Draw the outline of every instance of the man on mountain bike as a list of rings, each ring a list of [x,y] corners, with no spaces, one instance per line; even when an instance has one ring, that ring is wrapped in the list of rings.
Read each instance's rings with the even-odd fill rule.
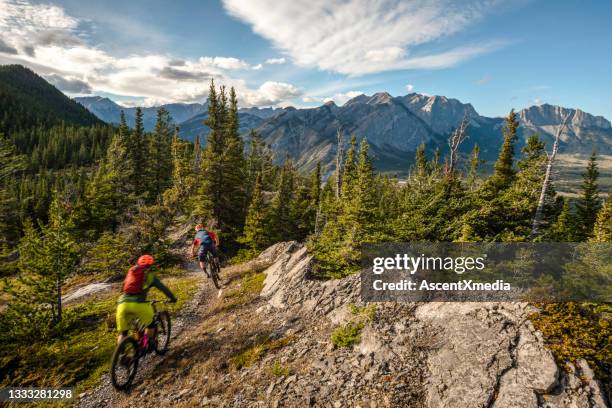
[[[154,258],[150,255],[141,255],[137,261],[137,265],[131,267],[128,271],[124,280],[122,290],[122,294],[119,299],[116,314],[117,331],[119,332],[118,343],[126,337],[132,322],[137,319],[146,327],[145,332],[149,339],[155,339],[155,327],[153,322],[154,312],[152,305],[146,299],[148,290],[153,286],[162,292],[169,298],[172,303],[176,302],[176,298],[172,292],[150,271],[150,267],[155,263]]]
[[[196,249],[200,267],[208,276],[206,269],[206,255],[209,251],[212,253],[214,260],[218,265],[219,261],[219,255],[217,247],[219,246],[219,240],[217,234],[213,231],[205,229],[204,224],[196,224],[195,229],[196,233],[191,247],[192,256],[196,257]]]

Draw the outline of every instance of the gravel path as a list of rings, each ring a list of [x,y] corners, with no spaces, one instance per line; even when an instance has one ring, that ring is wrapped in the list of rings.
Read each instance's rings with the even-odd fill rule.
[[[170,347],[189,333],[185,329],[198,323],[208,310],[212,299],[216,298],[219,294],[210,279],[206,278],[196,265],[192,263],[186,266],[190,273],[186,276],[193,276],[198,278],[198,290],[193,298],[178,314],[172,316],[172,334]],[[115,406],[125,399],[128,394],[115,390],[111,383],[109,373],[103,375],[100,384],[94,389],[81,394],[76,403],[77,407],[89,408],[107,406]],[[166,357],[150,354],[140,361],[137,374],[129,394],[139,393],[144,391],[140,389],[144,378],[152,373],[158,366],[163,364]]]

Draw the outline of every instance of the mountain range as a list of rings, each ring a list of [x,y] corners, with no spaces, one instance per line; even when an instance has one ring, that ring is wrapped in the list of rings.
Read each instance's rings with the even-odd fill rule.
[[[76,97],[74,100],[86,108],[100,119],[108,123],[118,124],[121,110],[124,111],[128,124],[133,125],[137,107],[126,107],[120,105],[108,98],[99,96]],[[194,103],[173,103],[158,106],[148,107],[143,107],[143,123],[146,131],[152,131],[155,125],[157,111],[160,107],[164,107],[169,112],[175,123],[181,123],[205,111],[206,109],[206,104]]]
[[[481,157],[486,160],[495,160],[502,142],[503,118],[492,118],[479,115],[471,104],[442,96],[427,96],[414,93],[403,96],[393,97],[384,91],[370,96],[360,95],[339,106],[331,102],[313,109],[287,109],[272,117],[264,120],[255,128],[281,157],[288,153],[297,160],[299,166],[307,169],[311,168],[319,161],[325,164],[331,164],[335,155],[336,133],[339,128],[347,135],[354,134],[360,139],[366,137],[372,147],[376,166],[380,170],[396,171],[407,168],[406,162],[411,160],[417,147],[424,142],[429,152],[439,147],[443,154],[447,148],[448,136],[459,124],[466,113],[469,117],[468,137],[459,149],[464,153],[470,152],[476,142],[481,148]],[[546,143],[550,150],[556,130],[566,115],[570,116],[568,126],[561,139],[560,152],[587,154],[594,148],[601,154],[612,155],[612,128],[610,122],[601,116],[594,116],[577,109],[570,109],[545,104],[524,109],[518,112],[520,124],[517,148],[521,148],[528,136],[537,133]]]
[[[345,135],[344,141],[348,145],[351,134],[369,141],[376,168],[381,171],[406,172],[413,159],[415,149],[424,142],[430,155],[437,147],[445,154],[448,136],[467,112],[470,119],[468,137],[462,145],[461,152],[465,154],[478,142],[483,160],[490,161],[496,159],[502,140],[503,118],[480,116],[471,104],[442,96],[429,96],[415,93],[394,97],[384,91],[373,95],[358,95],[341,106],[332,102],[313,108],[241,108],[239,112],[240,132],[246,136],[251,129],[257,131],[271,147],[280,162],[288,153],[302,170],[312,169],[319,161],[328,174],[332,170],[336,147],[336,135],[339,128]],[[19,117],[32,116],[30,123],[68,123],[83,125],[105,122],[117,123],[122,108],[126,113],[128,124],[132,125],[136,108],[121,106],[107,98],[96,96],[70,99],[29,69],[19,66],[0,67],[0,102],[7,106],[6,112],[21,112]],[[517,112],[520,122],[517,152],[530,134],[538,133],[550,149],[555,132],[564,117],[570,115],[568,127],[561,138],[560,153],[589,154],[594,147],[600,155],[612,155],[612,126],[607,119],[579,110],[544,104],[527,108]],[[207,104],[191,104],[175,103],[164,105],[179,126],[181,138],[192,140],[199,134],[204,142],[208,129],[203,123],[207,116]],[[149,130],[153,129],[157,107],[143,108],[145,127]]]

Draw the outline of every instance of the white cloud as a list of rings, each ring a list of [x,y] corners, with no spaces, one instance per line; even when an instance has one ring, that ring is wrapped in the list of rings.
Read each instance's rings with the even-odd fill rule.
[[[338,105],[340,106],[347,102],[349,100],[353,98],[363,94],[363,92],[359,91],[347,91],[349,92],[342,93],[338,93],[330,97],[325,98],[324,97],[323,102],[328,102],[332,101]]]
[[[504,0],[467,0],[460,2],[449,0],[417,0],[409,1],[387,0],[374,1],[368,0],[320,0],[279,2],[275,0],[222,0],[228,13],[251,25],[254,32],[269,40],[279,49],[291,57],[296,64],[351,75],[358,75],[400,69],[444,68],[500,46],[500,42],[460,47],[430,54],[411,55],[416,46],[433,42],[456,33],[472,24]]]
[[[412,92],[414,89],[414,85],[410,84],[408,84],[407,83],[406,88],[408,92]]]
[[[115,56],[97,46],[88,44],[88,32],[81,28],[81,21],[66,14],[62,7],[43,4],[31,4],[23,0],[0,0],[0,31],[3,35],[0,50],[0,63],[19,63],[30,67],[66,92],[73,94],[105,92],[150,104],[158,103],[202,101],[208,94],[209,81],[213,77],[218,85],[234,86],[242,104],[253,105],[273,105],[285,103],[302,94],[292,84],[268,82],[256,89],[250,88],[243,79],[234,77],[234,71],[261,69],[262,63],[254,66],[236,57],[205,56],[195,59],[180,59],[167,55],[154,54]]]
[[[275,64],[284,64],[286,63],[286,59],[281,57],[282,58],[271,58],[266,60],[265,63],[274,65]]]
[[[256,91],[245,94],[245,101],[247,105],[258,106],[270,106],[277,105],[300,96],[303,93],[299,89],[292,85],[287,83],[268,81],[259,87]]]
[[[252,67],[253,70],[260,70],[264,67],[263,66],[260,62],[260,64],[258,64]]]

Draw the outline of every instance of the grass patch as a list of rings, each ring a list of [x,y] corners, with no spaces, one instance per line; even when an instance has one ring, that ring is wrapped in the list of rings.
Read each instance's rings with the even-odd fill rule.
[[[101,375],[109,370],[111,356],[116,344],[116,335],[115,316],[117,293],[112,293],[87,302],[67,307],[64,311],[63,330],[60,336],[44,342],[33,339],[28,343],[19,343],[3,344],[0,349],[0,386],[76,387],[74,391],[78,394],[94,386],[98,381]],[[162,278],[179,300],[175,305],[169,305],[168,309],[174,311],[181,309],[196,291],[195,278]],[[163,298],[153,292],[149,298]]]
[[[359,307],[353,304],[349,304],[349,310],[351,314],[359,318],[361,318],[371,322],[375,318],[377,310],[377,304],[371,304],[361,307]]]
[[[612,305],[568,302],[539,305],[542,311],[529,316],[535,327],[543,333],[547,346],[552,352],[560,366],[565,367],[567,362],[574,362],[579,359],[585,359],[593,369],[604,388],[604,392],[612,393],[612,384],[609,374],[612,370],[612,333],[610,321],[612,317]]]
[[[289,336],[279,339],[272,339],[268,336],[258,337],[255,343],[231,357],[230,362],[232,368],[239,370],[242,368],[250,366],[259,360],[265,355],[270,352],[284,347],[296,338],[293,336]]]
[[[346,324],[339,327],[335,329],[331,335],[331,342],[337,347],[351,347],[357,344],[361,341],[361,332],[365,324],[362,322],[355,322],[351,321]]]
[[[287,376],[289,373],[289,369],[281,364],[280,361],[277,360],[270,366],[269,370],[272,375],[276,377],[280,377]]]
[[[251,301],[254,296],[259,294],[263,288],[266,275],[262,272],[258,273],[253,273],[243,276],[239,286],[237,288],[227,291],[224,296],[225,303],[221,306],[222,310],[229,310],[243,305]]]

